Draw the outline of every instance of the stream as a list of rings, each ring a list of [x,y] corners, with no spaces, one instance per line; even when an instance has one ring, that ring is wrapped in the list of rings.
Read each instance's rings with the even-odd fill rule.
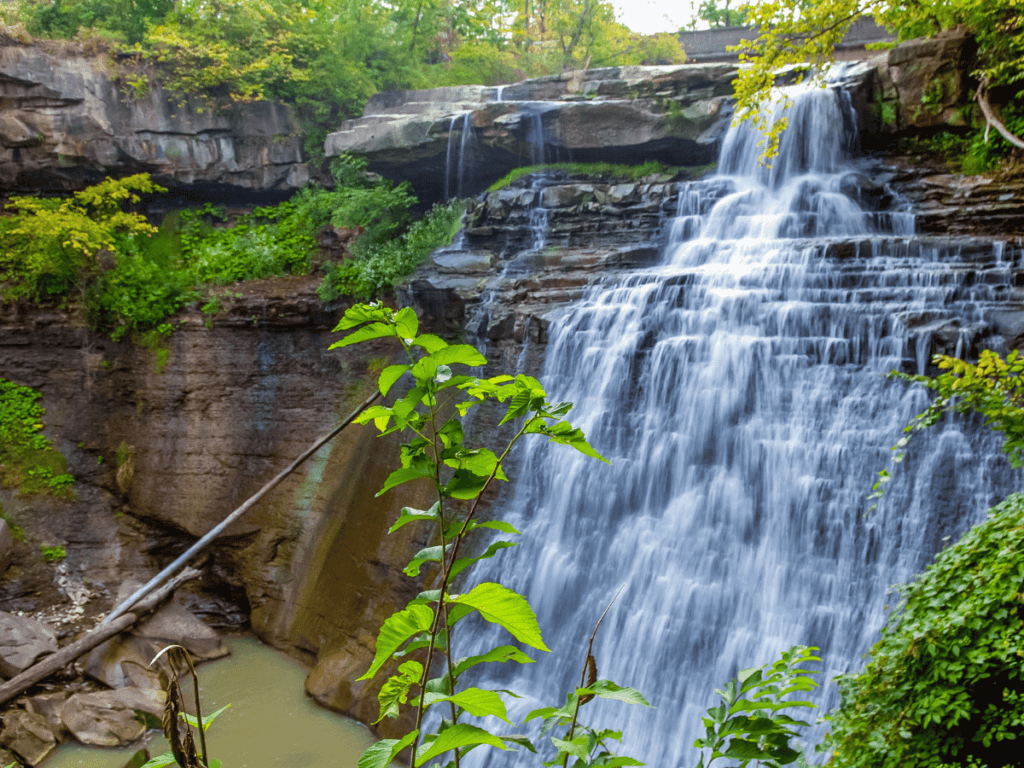
[[[211,757],[222,760],[224,768],[354,768],[362,752],[376,741],[364,726],[318,706],[304,692],[305,667],[252,637],[225,638],[231,656],[199,666],[204,712],[211,713],[230,702],[231,708],[219,716],[206,734]],[[116,749],[89,747],[69,742],[45,762],[45,768],[122,768],[140,746]],[[167,742],[158,731],[150,731],[146,737],[151,757],[167,751]]]

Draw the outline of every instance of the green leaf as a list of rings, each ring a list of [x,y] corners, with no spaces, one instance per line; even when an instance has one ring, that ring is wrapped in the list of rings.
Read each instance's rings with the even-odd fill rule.
[[[509,661],[515,661],[519,663],[533,663],[533,660],[517,647],[509,645],[504,645],[492,649],[484,654],[459,659],[454,663],[453,674],[457,677],[470,668],[478,664],[491,662],[502,663]]]
[[[647,764],[627,756],[616,756],[606,761],[602,760],[599,764],[605,768],[620,768],[626,766],[643,766]]]
[[[444,365],[463,364],[472,367],[486,366],[487,360],[478,350],[470,345],[451,345],[432,353],[431,357],[437,366]]]
[[[551,737],[551,741],[559,751],[559,753],[566,753],[581,760],[586,760],[590,747],[589,739],[586,734],[582,734],[569,741],[563,740]]]
[[[385,621],[377,637],[375,657],[369,669],[358,680],[371,679],[389,658],[408,640],[419,633],[429,630],[433,623],[434,613],[429,607],[422,605],[413,605],[394,614]]]
[[[410,577],[414,577],[418,576],[422,565],[428,562],[433,562],[440,563],[442,555],[442,545],[436,545],[436,546],[425,548],[419,551],[404,569],[404,573]]]
[[[389,534],[393,533],[411,522],[422,521],[436,521],[438,516],[439,502],[437,502],[428,510],[424,511],[406,507],[402,509],[401,514],[397,521],[389,528]]]
[[[495,554],[502,549],[517,546],[516,542],[500,541],[492,543],[485,552],[475,557],[461,558],[455,561],[451,570],[451,577],[453,578],[463,571],[463,570],[479,560],[491,558]]]
[[[576,695],[581,696],[592,694],[602,698],[614,700],[651,707],[648,701],[636,690],[632,688],[619,686],[610,680],[599,680],[593,684],[584,688],[577,688]]]
[[[375,724],[386,717],[397,718],[400,713],[400,705],[405,704],[412,686],[419,684],[423,674],[423,667],[419,662],[411,660],[403,663],[399,668],[398,673],[390,677],[383,685],[378,695],[378,700],[380,704],[380,712]]]
[[[448,346],[447,342],[435,335],[429,334],[423,334],[413,339],[412,346],[417,346],[426,350],[428,354],[432,354]]]
[[[419,322],[418,318],[414,310],[410,307],[405,307],[397,312],[394,317],[395,330],[398,337],[410,343],[414,340],[418,332]]]
[[[453,703],[475,717],[494,716],[510,724],[505,705],[499,694],[495,691],[476,688],[468,688],[450,696],[440,696],[436,694],[426,694],[424,700],[427,706],[441,702],[449,701]]]
[[[477,586],[468,593],[449,599],[453,603],[470,606],[479,612],[486,621],[500,625],[521,642],[540,650],[549,651],[542,638],[535,614],[527,601],[515,592],[495,583],[484,583]]]
[[[458,468],[444,488],[445,495],[452,498],[466,500],[474,499],[482,492],[490,477],[482,477],[468,470]]]
[[[210,714],[203,717],[203,732],[207,731],[212,723],[218,716],[231,707],[230,703]],[[187,723],[194,728],[198,728],[198,721],[196,717],[190,714],[182,712],[181,714]]]
[[[504,744],[499,737],[481,728],[467,724],[459,723],[438,734],[437,738],[420,746],[416,753],[415,764],[419,766],[447,751],[470,745],[488,744],[499,749],[505,750]],[[358,768],[364,768],[361,764]]]
[[[411,365],[392,365],[385,368],[381,373],[378,380],[378,385],[380,393],[386,396],[392,387],[405,373],[411,369]]]
[[[176,761],[172,752],[166,752],[151,759],[144,764],[141,768],[166,768],[166,766],[175,765]]]
[[[395,337],[396,335],[394,328],[383,323],[371,323],[371,324],[358,329],[344,338],[330,345],[328,349],[333,349],[345,347],[361,342],[380,338]]]
[[[418,734],[418,730],[413,730],[401,739],[382,739],[367,749],[360,758],[357,764],[357,768],[387,768],[403,749],[411,745]]]
[[[536,749],[531,741],[528,737],[521,735],[501,735],[502,742],[514,744],[524,747],[532,753],[536,754]]]
[[[427,479],[434,480],[433,476],[429,471],[413,467],[406,467],[395,470],[391,473],[380,490],[377,492],[376,496],[381,496],[389,490],[404,483],[419,479]]]
[[[480,522],[474,519],[467,525],[467,532],[473,530],[480,528],[484,528],[496,530],[510,534],[519,534],[521,532],[505,521],[495,520]]]

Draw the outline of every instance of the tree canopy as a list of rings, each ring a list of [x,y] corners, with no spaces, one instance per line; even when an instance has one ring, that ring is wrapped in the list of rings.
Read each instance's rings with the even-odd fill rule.
[[[831,61],[837,45],[856,20],[868,15],[898,34],[900,40],[929,36],[961,26],[972,32],[977,42],[976,68],[974,73],[983,87],[1017,86],[1024,78],[1024,8],[1018,0],[921,0],[909,3],[892,0],[825,0],[811,4],[804,0],[766,0],[758,4],[745,6],[747,22],[759,29],[757,38],[742,45],[741,57],[752,65],[741,71],[736,86],[738,116],[750,116],[769,136],[769,155],[773,153],[783,124],[778,128],[769,128],[768,119],[758,114],[783,67],[809,62],[820,66]]]

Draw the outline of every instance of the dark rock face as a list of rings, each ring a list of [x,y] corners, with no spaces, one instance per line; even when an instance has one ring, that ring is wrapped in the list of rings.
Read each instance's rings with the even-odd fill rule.
[[[0,86],[5,104],[0,119],[0,191],[25,193],[79,189],[111,175],[150,172],[156,181],[168,187],[291,191],[305,185],[310,177],[301,155],[302,138],[296,121],[285,104],[269,102],[239,105],[220,111],[210,110],[203,101],[153,88],[138,96],[107,72],[111,67],[103,58],[80,55],[53,56],[35,47],[9,44],[0,46]]]
[[[379,94],[368,102],[361,118],[347,122],[329,136],[324,148],[328,156],[349,152],[367,156],[371,169],[389,177],[409,180],[422,200],[431,201],[477,193],[512,169],[526,164],[563,161],[637,164],[656,159],[670,165],[699,166],[715,161],[718,141],[732,116],[729,101],[736,65],[714,64],[653,67],[610,67],[539,78],[497,88],[473,86]]]
[[[111,607],[119,581],[130,576],[145,579],[255,492],[366,397],[367,365],[387,364],[395,350],[385,344],[328,352],[339,310],[325,310],[311,292],[290,285],[278,294],[241,300],[208,331],[198,309],[182,315],[183,323],[171,337],[167,364],[160,370],[149,350],[92,336],[74,318],[58,312],[23,312],[9,306],[0,321],[0,369],[5,377],[41,390],[47,411],[45,432],[69,459],[81,499],[53,512],[65,538],[70,571],[88,572],[97,603]],[[251,614],[251,627],[265,640],[291,652],[316,668],[344,659],[365,669],[373,655],[375,627],[422,589],[420,583],[401,574],[401,567],[426,543],[413,532],[388,538],[387,530],[403,506],[425,507],[418,488],[373,497],[397,460],[397,441],[377,438],[374,428],[352,425],[270,494],[220,540],[205,567],[212,589],[238,590]],[[134,456],[134,473],[117,483],[117,448]],[[342,682],[333,680],[321,700],[345,711],[360,705],[330,693]],[[372,703],[378,689],[370,684],[365,692]],[[48,518],[22,509],[25,519]],[[78,518],[82,531],[66,530]]]

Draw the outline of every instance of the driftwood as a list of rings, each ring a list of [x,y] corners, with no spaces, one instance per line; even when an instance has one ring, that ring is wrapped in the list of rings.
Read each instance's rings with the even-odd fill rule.
[[[111,623],[102,623],[74,642],[64,647],[0,686],[0,705],[4,704],[34,685],[65,666],[110,638],[131,627],[164,600],[182,584],[199,576],[201,571],[190,568],[182,572],[138,603],[132,611],[124,614]]]
[[[983,80],[978,87],[976,94],[976,98],[986,120],[985,138],[985,142],[988,142],[990,128],[994,128],[1008,141],[1016,147],[1024,149],[1024,141],[1015,135],[1001,122],[994,109],[988,100],[987,93],[988,80]]]
[[[193,557],[205,548],[232,523],[238,519],[264,496],[357,417],[361,413],[381,396],[378,392],[368,398],[338,426],[318,440],[286,468],[206,534],[175,560],[111,612],[104,621],[105,624],[114,621],[152,590],[189,562]]]

